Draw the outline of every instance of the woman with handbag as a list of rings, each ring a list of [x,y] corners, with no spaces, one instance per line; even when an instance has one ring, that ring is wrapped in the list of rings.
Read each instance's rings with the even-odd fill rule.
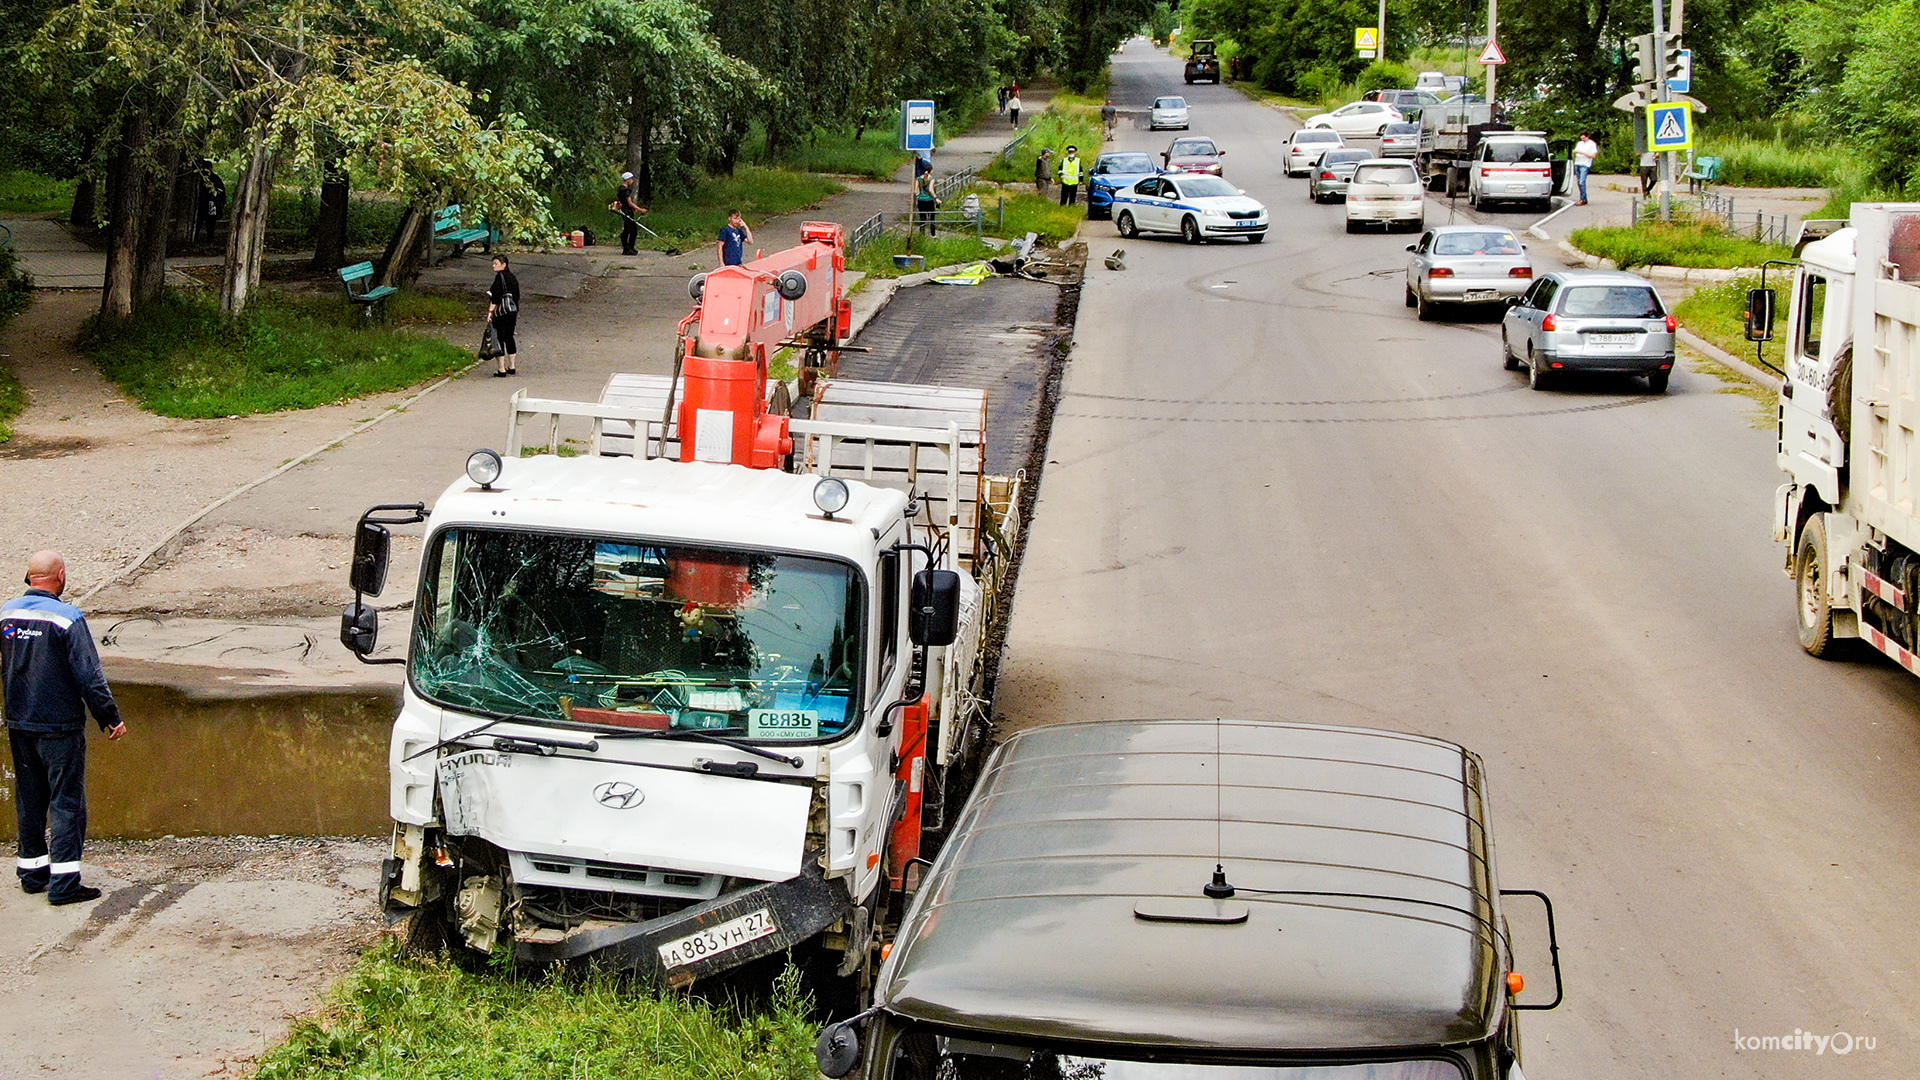
[[[516,372],[517,348],[515,333],[521,293],[518,279],[511,271],[508,256],[496,253],[492,258],[492,267],[495,273],[488,290],[489,300],[488,318],[490,329],[497,339],[499,355],[495,356],[497,367],[493,377],[506,377]]]

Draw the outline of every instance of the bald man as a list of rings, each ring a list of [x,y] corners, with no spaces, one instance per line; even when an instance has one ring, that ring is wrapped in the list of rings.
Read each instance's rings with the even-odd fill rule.
[[[5,719],[14,768],[19,831],[17,872],[23,892],[46,893],[53,906],[98,900],[101,891],[81,884],[81,862],[87,818],[85,788],[85,720],[88,711],[111,740],[126,734],[81,610],[59,599],[67,584],[64,560],[54,551],[38,551],[28,558],[26,594],[0,605],[0,672],[5,698]]]

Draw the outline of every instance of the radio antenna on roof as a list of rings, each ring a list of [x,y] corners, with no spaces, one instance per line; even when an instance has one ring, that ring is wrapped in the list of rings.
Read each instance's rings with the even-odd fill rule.
[[[1216,773],[1216,866],[1211,880],[1203,889],[1203,894],[1210,899],[1223,900],[1235,895],[1235,887],[1228,882],[1223,867],[1222,840],[1221,719],[1216,715]]]

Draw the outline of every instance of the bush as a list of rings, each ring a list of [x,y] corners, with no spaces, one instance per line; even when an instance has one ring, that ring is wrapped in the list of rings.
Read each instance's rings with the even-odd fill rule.
[[[81,345],[107,376],[148,410],[170,417],[208,418],[310,408],[410,386],[468,365],[474,355],[441,339],[384,326],[367,327],[358,307],[337,296],[292,297],[282,293],[264,292],[241,316],[224,316],[209,298],[171,292],[124,322],[93,318],[83,327]],[[444,306],[458,301],[396,298],[395,311],[448,313]]]
[[[1733,268],[1756,267],[1769,259],[1786,259],[1792,254],[1787,247],[1732,236],[1702,224],[1678,223],[1670,225],[1650,224],[1637,227],[1613,226],[1580,229],[1573,232],[1570,243],[1586,253],[1613,260],[1621,269],[1659,265],[1708,268]]]
[[[1354,84],[1356,90],[1361,94],[1380,89],[1406,89],[1412,87],[1417,74],[1405,65],[1386,60],[1375,60],[1362,70]]]

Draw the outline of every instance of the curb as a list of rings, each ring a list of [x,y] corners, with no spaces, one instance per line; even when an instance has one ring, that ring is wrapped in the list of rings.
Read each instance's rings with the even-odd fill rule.
[[[1770,390],[1777,390],[1781,384],[1782,376],[1765,370],[1711,343],[1683,326],[1676,331],[1679,341],[1700,354],[1726,367],[1760,387]]]
[[[1759,268],[1693,268],[1665,265],[1639,266],[1633,271],[1651,279],[1667,280],[1693,284],[1717,284],[1760,273]],[[1609,270],[1620,269],[1613,260],[1592,255],[1577,248],[1567,241],[1559,241],[1558,249],[1573,260],[1590,268]]]

